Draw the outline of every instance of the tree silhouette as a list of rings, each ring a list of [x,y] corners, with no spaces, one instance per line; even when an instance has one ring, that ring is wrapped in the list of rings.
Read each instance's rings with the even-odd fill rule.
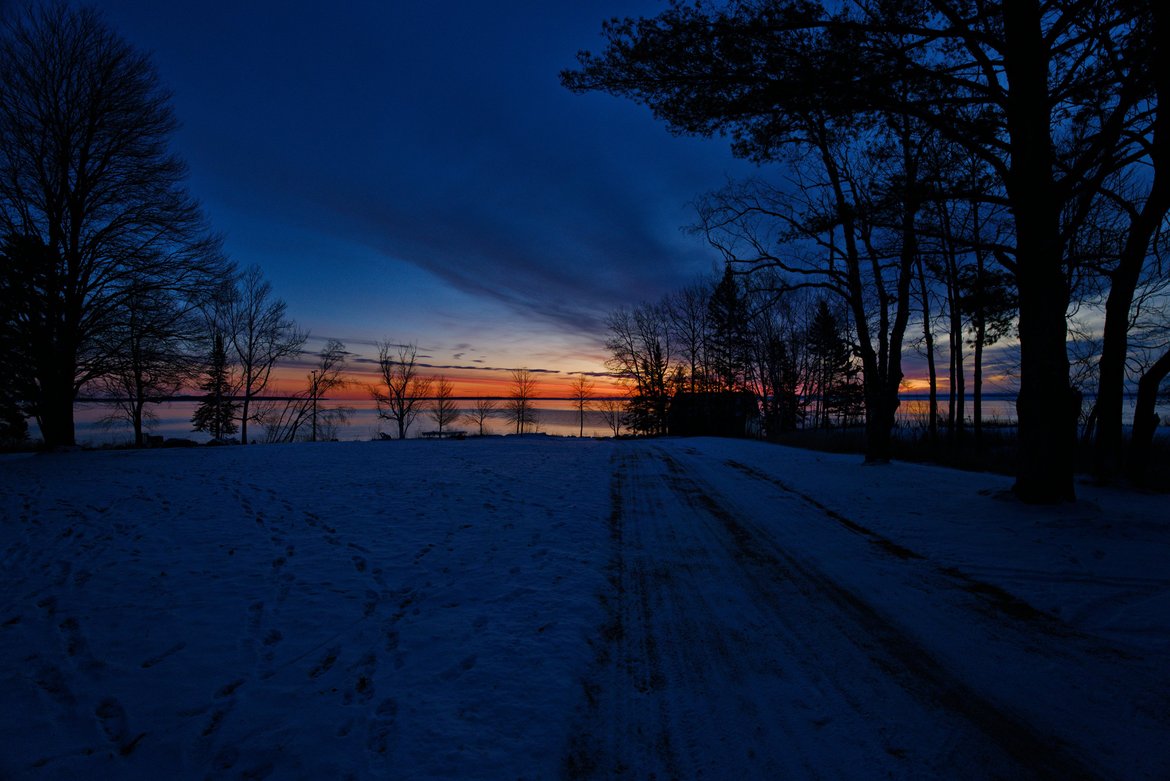
[[[1169,72],[1164,51],[1166,9],[1159,3],[1043,3],[1038,0],[978,3],[967,0],[936,0],[930,3],[827,2],[738,0],[723,7],[674,4],[653,19],[613,21],[603,27],[609,42],[603,55],[580,54],[580,69],[562,74],[563,83],[575,90],[603,90],[645,103],[677,132],[730,135],[736,153],[761,162],[774,160],[791,142],[831,131],[835,122],[866,123],[880,117],[903,118],[979,159],[998,183],[989,195],[1010,210],[1012,234],[995,252],[998,262],[1011,272],[1019,297],[1020,371],[1017,495],[1029,502],[1058,502],[1075,498],[1072,455],[1079,399],[1071,385],[1066,318],[1072,298],[1071,274],[1081,263],[1074,250],[1075,239],[1087,228],[1109,177],[1169,157],[1161,153],[1164,135],[1157,132],[1156,94]],[[827,120],[819,126],[797,125],[791,119],[814,112]],[[894,410],[866,405],[880,427]],[[855,315],[861,348],[865,351],[864,321]],[[882,381],[888,390],[901,379],[891,370]],[[909,186],[908,206],[924,192]],[[864,353],[867,387],[874,368]],[[1128,317],[1127,307],[1118,305],[1117,318]],[[903,240],[903,259],[914,248]],[[1143,236],[1135,242],[1144,258]]]
[[[307,337],[286,314],[287,306],[283,300],[273,296],[271,284],[265,280],[259,266],[253,265],[244,271],[229,302],[229,338],[240,374],[241,412],[241,442],[248,444],[248,424],[253,417],[252,402],[266,389],[276,364],[283,358],[298,354]]]
[[[237,429],[236,422],[238,407],[233,398],[234,388],[229,375],[229,368],[222,333],[216,332],[213,336],[213,345],[208,367],[203,380],[198,387],[207,393],[198,406],[192,418],[193,430],[207,432],[215,440],[221,440],[235,433]]]
[[[155,418],[147,404],[158,403],[179,392],[197,376],[199,361],[195,352],[199,323],[194,313],[169,294],[159,291],[145,291],[141,294],[127,296],[123,301],[121,325],[111,331],[118,342],[112,351],[108,372],[98,380],[98,385],[111,400],[114,412],[108,418],[127,420],[133,429],[135,447],[144,446],[144,426]]]
[[[533,401],[537,387],[536,378],[528,368],[519,368],[510,371],[512,379],[509,396],[505,400],[503,406],[504,412],[508,420],[515,424],[516,434],[522,434],[537,423]]]
[[[570,386],[571,399],[574,407],[578,412],[579,418],[579,436],[583,437],[584,420],[586,411],[590,408],[594,394],[595,384],[584,375],[578,375]]]
[[[0,234],[20,258],[18,264],[34,274],[35,294],[21,301],[20,334],[30,359],[31,391],[28,410],[37,417],[47,446],[75,444],[73,405],[80,387],[108,373],[127,298],[149,293],[193,301],[229,270],[196,202],[183,189],[184,165],[166,149],[176,125],[166,94],[148,57],[111,32],[93,9],[76,10],[64,3],[44,3],[9,13],[0,21]]]
[[[349,383],[344,374],[347,353],[344,343],[331,338],[318,354],[318,360],[307,376],[305,388],[285,400],[264,402],[258,405],[255,419],[265,428],[265,442],[292,442],[301,439],[317,442],[322,431],[327,432],[326,438],[331,437],[337,425],[345,422],[350,412],[349,408],[342,406],[322,407],[322,401],[328,394],[345,387]]]
[[[443,375],[439,375],[433,378],[430,404],[428,410],[428,415],[435,423],[440,436],[459,416],[456,403],[453,398],[454,388],[450,381]]]
[[[475,400],[471,409],[464,413],[464,418],[472,424],[477,426],[479,436],[484,436],[486,429],[486,423],[488,419],[496,416],[499,413],[497,401],[493,399],[480,398]]]
[[[379,344],[379,356],[378,360],[382,383],[386,389],[385,393],[376,387],[371,387],[371,394],[375,400],[379,418],[393,421],[396,425],[399,439],[405,439],[411,425],[422,410],[424,401],[430,393],[431,379],[420,374],[417,359],[418,347],[413,344],[396,344],[387,340]]]

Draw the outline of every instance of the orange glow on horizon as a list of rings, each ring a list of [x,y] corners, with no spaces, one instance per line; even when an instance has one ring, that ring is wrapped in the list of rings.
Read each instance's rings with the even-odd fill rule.
[[[423,369],[419,373],[434,378],[442,375],[453,385],[453,396],[467,398],[492,397],[507,397],[511,395],[514,382],[509,370],[450,369],[444,370]],[[361,368],[348,368],[344,375],[347,381],[346,386],[328,394],[330,399],[345,400],[370,399],[370,387],[382,386],[380,374],[375,366],[365,363]],[[571,387],[581,372],[561,371],[532,371],[536,386],[534,398],[570,398],[573,394]],[[278,396],[304,392],[308,386],[310,374],[301,367],[283,367],[277,366],[263,395]],[[625,389],[615,378],[604,376],[591,377],[594,398],[625,396]]]

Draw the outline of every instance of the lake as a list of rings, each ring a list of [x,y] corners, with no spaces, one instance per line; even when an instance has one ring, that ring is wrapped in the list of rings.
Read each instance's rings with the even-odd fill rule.
[[[124,423],[107,424],[103,422],[111,408],[103,403],[79,402],[75,407],[77,440],[79,444],[96,446],[131,442],[133,437],[131,429]],[[349,420],[336,431],[336,438],[342,440],[367,440],[377,438],[380,432],[391,433],[396,431],[393,421],[378,419],[374,402],[369,398],[321,403],[321,409],[344,405],[352,410]],[[176,401],[149,406],[156,419],[147,427],[150,433],[167,437],[189,438],[202,443],[210,438],[207,434],[191,431],[190,421],[198,401]],[[579,431],[578,413],[564,400],[535,400],[534,405],[538,432],[556,436],[577,436]],[[983,400],[983,419],[992,424],[1013,424],[1016,418],[1014,397],[998,395]],[[904,426],[926,426],[928,400],[918,395],[903,396],[897,417]],[[584,435],[590,437],[606,437],[612,434],[600,412],[591,410],[585,413]],[[514,434],[514,426],[501,416],[487,421],[487,434]],[[421,413],[410,429],[409,436],[415,437],[434,428],[434,422]],[[453,428],[473,433],[477,431],[475,424],[460,420]],[[1164,421],[1170,418],[1170,406],[1160,405],[1157,411]],[[1131,423],[1133,399],[1127,397],[1126,423]],[[968,397],[964,412],[969,422],[972,412],[972,402]],[[940,415],[945,419],[947,407],[944,395],[940,401]],[[253,439],[262,440],[263,432],[257,429]],[[31,434],[35,437],[38,433],[34,422]]]

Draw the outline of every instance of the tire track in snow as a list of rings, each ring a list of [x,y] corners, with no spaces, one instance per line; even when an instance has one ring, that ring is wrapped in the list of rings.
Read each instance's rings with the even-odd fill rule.
[[[671,475],[672,488],[705,510],[725,527],[747,559],[779,568],[802,583],[802,591],[811,599],[830,604],[859,645],[868,647],[873,662],[908,692],[929,707],[940,707],[962,719],[1010,756],[1031,777],[1061,779],[1098,777],[1098,773],[1082,763],[1070,746],[1055,736],[1044,734],[1017,715],[993,702],[944,667],[931,653],[860,596],[798,559],[774,541],[763,526],[733,514],[726,499],[664,451],[659,452]],[[920,561],[926,558],[850,520],[812,498],[742,464],[728,461],[725,465],[778,486],[867,540],[877,549],[902,561]],[[939,571],[961,582],[966,591],[989,598],[996,611],[1016,619],[1028,619],[1050,632],[1064,634],[1049,617],[994,586],[981,583],[952,568]]]
[[[583,682],[584,702],[561,769],[566,778],[654,777],[661,778],[850,776],[862,765],[872,777],[1083,777],[1091,774],[1058,742],[982,698],[861,599],[779,549],[758,524],[736,515],[723,495],[698,480],[666,452],[637,443],[618,450],[611,485],[609,592],[601,596],[608,618],[594,641],[597,659]]]

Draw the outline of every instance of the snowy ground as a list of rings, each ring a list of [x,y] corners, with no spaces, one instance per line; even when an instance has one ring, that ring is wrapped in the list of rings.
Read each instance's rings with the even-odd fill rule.
[[[537,438],[426,442],[353,443],[0,457],[0,778],[733,778],[1170,778],[1170,500],[1084,487],[1076,507],[1027,509],[1005,495],[1009,480],[913,465],[862,467],[855,458],[725,440],[578,441]]]

